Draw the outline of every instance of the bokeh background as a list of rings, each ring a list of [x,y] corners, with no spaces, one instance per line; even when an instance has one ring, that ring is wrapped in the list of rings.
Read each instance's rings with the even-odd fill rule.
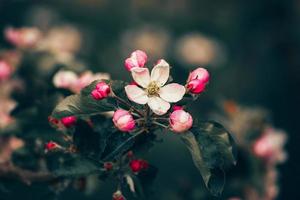
[[[151,64],[160,58],[164,58],[173,66],[172,75],[181,82],[185,81],[189,71],[198,66],[206,67],[212,75],[208,89],[195,106],[195,111],[203,120],[215,103],[223,99],[231,99],[245,105],[259,105],[268,109],[271,113],[274,126],[286,130],[289,136],[287,147],[289,158],[287,163],[280,167],[282,173],[279,180],[281,188],[279,199],[299,199],[298,184],[300,180],[299,169],[299,138],[300,130],[298,122],[299,118],[300,52],[300,2],[295,0],[262,0],[244,1],[230,0],[226,1],[190,0],[168,0],[164,1],[152,0],[48,0],[0,0],[0,31],[9,26],[19,27],[26,26],[36,26],[45,30],[49,27],[59,25],[69,24],[79,29],[81,36],[81,47],[78,55],[93,71],[108,72],[115,79],[125,79],[129,80],[130,76],[126,73],[123,67],[124,60],[132,50],[143,49],[149,54]],[[192,165],[186,164],[189,156],[186,151],[177,146],[178,141],[168,138],[164,139],[173,144],[168,149],[159,145],[154,150],[149,159],[160,164],[160,175],[157,184],[167,190],[173,188],[172,182],[174,174],[181,176],[182,170],[191,177],[197,177],[197,172]],[[0,47],[8,46],[6,41],[0,36]],[[66,194],[69,198],[73,194]]]

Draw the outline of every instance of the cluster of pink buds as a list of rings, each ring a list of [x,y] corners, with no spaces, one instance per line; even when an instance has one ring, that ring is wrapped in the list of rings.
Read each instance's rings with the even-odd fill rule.
[[[150,112],[157,115],[165,115],[171,107],[171,104],[178,102],[183,99],[184,95],[188,93],[195,94],[199,94],[204,91],[205,87],[209,80],[209,74],[207,70],[203,68],[198,68],[190,73],[185,86],[175,83],[169,83],[170,67],[168,63],[165,60],[161,59],[156,63],[151,72],[149,70],[145,65],[147,61],[147,57],[146,53],[140,50],[135,50],[125,61],[125,67],[131,74],[134,81],[126,86],[125,89],[126,94],[129,100],[137,104],[146,105],[150,108]],[[91,93],[92,98],[96,100],[102,100],[110,95],[116,99],[131,109],[129,111],[121,109],[116,110],[113,116],[113,122],[116,128],[124,132],[130,132],[134,130],[136,126],[136,122],[132,116],[142,117],[136,120],[143,121],[148,120],[147,113],[147,111],[141,112],[128,104],[114,94],[109,85],[103,81],[97,83],[97,84]],[[185,132],[193,126],[193,117],[180,106],[173,106],[173,111],[169,116],[169,126],[172,131],[179,133]],[[150,123],[148,121],[144,124]]]
[[[13,71],[13,70],[12,66],[7,63],[8,62],[2,61],[0,59],[0,81],[3,81],[9,79]]]

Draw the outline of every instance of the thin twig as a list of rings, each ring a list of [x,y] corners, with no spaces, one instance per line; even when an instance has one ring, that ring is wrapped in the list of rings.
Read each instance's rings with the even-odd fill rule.
[[[58,179],[58,177],[56,177],[50,173],[48,172],[34,172],[29,170],[23,169],[19,167],[15,166],[11,163],[3,163],[1,164],[0,165],[0,177],[9,178],[13,178],[19,180],[28,185],[29,185],[33,182],[43,182],[52,181],[56,179]]]
[[[160,117],[162,118],[157,117],[156,119],[155,117],[151,119],[156,120],[162,120],[169,121],[169,118],[164,118]]]
[[[155,121],[151,122],[156,125],[160,126],[167,129],[168,127],[169,129],[169,127],[165,125]]]

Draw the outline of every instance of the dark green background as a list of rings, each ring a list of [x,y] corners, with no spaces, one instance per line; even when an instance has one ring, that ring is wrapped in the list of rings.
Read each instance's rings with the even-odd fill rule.
[[[185,0],[188,12],[178,12],[168,9],[171,1],[162,3],[156,2],[137,10],[132,1],[123,0],[109,1],[102,0],[98,5],[96,0],[87,0],[85,4],[81,4],[79,0],[0,0],[0,28],[1,32],[7,25],[20,26],[28,25],[24,21],[24,17],[30,7],[39,5],[48,6],[58,12],[66,22],[70,22],[89,30],[90,39],[84,40],[90,47],[79,55],[98,71],[106,71],[112,73],[113,78],[122,78],[126,71],[110,71],[110,65],[123,67],[123,58],[120,52],[119,46],[121,34],[127,29],[136,27],[146,23],[156,24],[169,30],[174,38],[193,31],[199,31],[222,41],[227,49],[228,58],[226,64],[217,70],[212,70],[212,79],[210,85],[210,89],[200,102],[208,104],[209,100],[213,99],[219,96],[232,99],[244,104],[264,106],[271,111],[274,125],[287,131],[289,135],[289,141],[287,147],[289,155],[289,161],[282,167],[282,174],[280,179],[281,191],[279,199],[299,199],[298,184],[300,180],[298,171],[299,167],[299,112],[300,45],[300,2],[295,0],[254,0],[250,1],[240,0],[217,1],[201,0]],[[165,58],[174,65],[178,64],[178,66],[172,74],[181,81],[185,79],[188,72],[177,63],[173,55],[169,55]],[[1,36],[0,47],[7,44]],[[205,110],[200,104],[199,109]]]

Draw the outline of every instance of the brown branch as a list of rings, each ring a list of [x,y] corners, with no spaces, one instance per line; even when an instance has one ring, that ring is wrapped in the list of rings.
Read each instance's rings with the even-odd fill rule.
[[[51,174],[52,173],[46,172],[36,172],[24,169],[21,168],[13,165],[13,164],[9,162],[7,163],[1,163],[0,166],[0,178],[7,178],[19,180],[24,183],[28,185],[32,184],[34,182],[45,182],[52,181],[57,179],[59,179]]]

